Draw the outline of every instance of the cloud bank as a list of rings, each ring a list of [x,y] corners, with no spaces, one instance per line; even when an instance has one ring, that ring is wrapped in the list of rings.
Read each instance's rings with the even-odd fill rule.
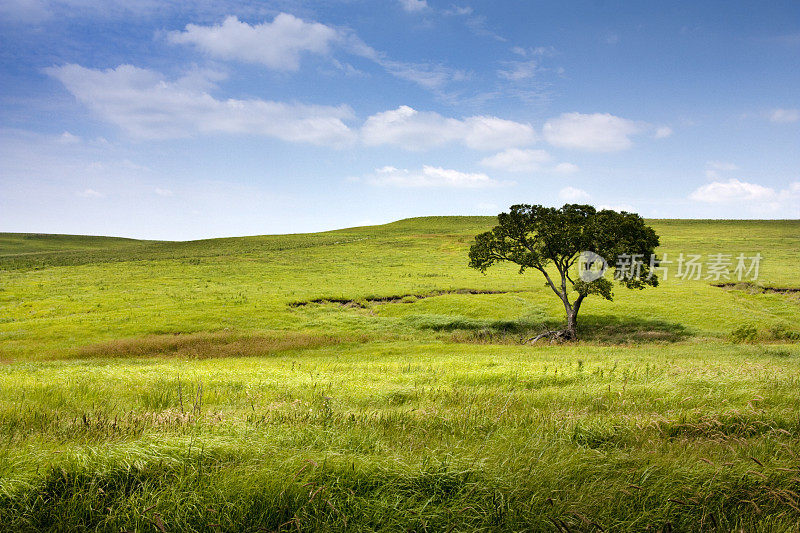
[[[338,146],[351,143],[356,136],[343,121],[354,116],[349,106],[326,106],[279,102],[256,99],[216,99],[205,91],[211,83],[205,76],[190,75],[170,82],[157,72],[128,65],[121,65],[114,69],[96,70],[73,64],[63,66],[47,68],[46,72],[63,83],[74,96],[102,118],[120,127],[134,137],[145,139],[160,139],[190,137],[197,134],[226,133],[263,135],[287,141]]]
[[[745,210],[750,213],[767,217],[786,216],[795,217],[800,216],[800,181],[791,182],[787,188],[781,190],[735,179],[730,179],[726,181],[716,181],[699,187],[689,195],[690,200],[731,209]]]

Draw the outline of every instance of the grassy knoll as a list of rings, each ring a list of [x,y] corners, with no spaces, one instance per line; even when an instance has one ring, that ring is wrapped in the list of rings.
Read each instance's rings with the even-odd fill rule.
[[[494,222],[487,217],[441,217],[307,235],[269,236],[176,243],[105,238],[0,234],[0,530],[207,531],[341,530],[716,531],[796,531],[800,526],[800,305],[798,294],[712,287],[708,281],[667,280],[661,287],[640,291],[616,289],[615,302],[588,299],[579,318],[583,341],[575,344],[530,346],[519,342],[561,320],[560,305],[538,277],[501,266],[486,276],[465,267],[470,238]],[[761,284],[775,288],[799,287],[800,221],[651,221],[662,238],[661,253],[762,253]]]

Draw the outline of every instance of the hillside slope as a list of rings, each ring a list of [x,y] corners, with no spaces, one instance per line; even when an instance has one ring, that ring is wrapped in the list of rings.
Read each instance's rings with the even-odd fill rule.
[[[141,241],[92,237],[0,235],[0,269],[4,269],[0,294],[0,345],[6,357],[52,357],[95,342],[153,334],[232,330],[275,330],[430,336],[442,331],[474,331],[484,329],[501,337],[505,327],[522,335],[561,321],[560,304],[533,272],[520,276],[512,265],[499,265],[485,276],[467,267],[467,251],[474,234],[492,227],[493,217],[424,217],[387,224],[311,234],[261,236],[180,242]],[[614,303],[590,298],[581,318],[590,338],[596,324],[609,333],[619,329],[623,338],[683,338],[694,335],[721,336],[755,320],[762,329],[792,326],[800,317],[790,294],[756,294],[712,287],[709,280],[676,280],[677,265],[672,263],[672,275],[657,288],[640,291],[617,289]],[[758,283],[782,287],[798,287],[795,265],[800,261],[800,221],[678,221],[656,220],[651,222],[661,236],[661,255],[674,262],[680,253],[702,255],[705,261],[712,253],[763,255]],[[369,303],[370,299],[413,297],[464,291],[496,294],[448,294],[401,303]],[[320,300],[358,303],[353,307],[312,303]]]

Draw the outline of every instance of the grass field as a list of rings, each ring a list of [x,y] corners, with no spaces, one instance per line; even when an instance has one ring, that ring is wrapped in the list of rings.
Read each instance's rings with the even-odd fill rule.
[[[466,267],[471,237],[494,224],[490,217],[431,217],[316,234],[250,237],[174,243],[97,237],[0,234],[0,531],[145,531],[408,530],[421,531],[799,531],[800,512],[800,293],[780,289],[800,288],[800,221],[649,221],[661,237],[660,254],[762,254],[759,286],[714,287],[709,280],[666,279],[660,287],[636,292],[617,287],[613,303],[589,298],[579,316],[580,343],[529,345],[523,341],[562,320],[563,308],[540,278],[503,265],[483,275]]]

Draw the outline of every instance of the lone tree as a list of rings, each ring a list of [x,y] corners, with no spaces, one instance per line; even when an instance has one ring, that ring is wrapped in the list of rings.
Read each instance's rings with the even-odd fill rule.
[[[566,315],[566,329],[558,331],[550,331],[535,338],[547,336],[572,340],[577,338],[577,315],[585,298],[593,293],[611,301],[613,282],[602,275],[606,268],[614,268],[614,278],[629,289],[642,289],[648,286],[658,286],[658,280],[651,268],[658,265],[654,252],[659,243],[658,235],[638,214],[605,209],[600,211],[589,205],[567,204],[560,208],[545,207],[538,205],[513,205],[509,212],[498,214],[498,224],[490,231],[477,235],[469,253],[469,266],[485,273],[486,269],[496,263],[508,261],[520,266],[519,274],[530,268],[537,270],[544,276],[546,283],[563,303]]]

